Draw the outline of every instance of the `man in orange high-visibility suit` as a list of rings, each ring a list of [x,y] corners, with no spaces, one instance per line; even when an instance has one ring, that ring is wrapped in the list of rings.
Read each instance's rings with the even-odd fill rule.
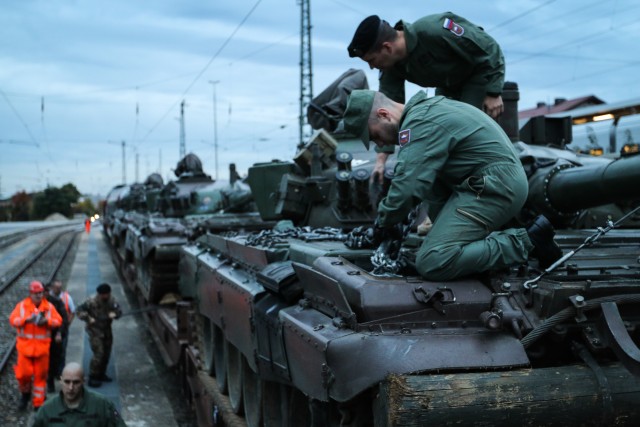
[[[25,409],[31,396],[34,409],[35,411],[44,403],[46,395],[46,383],[49,364],[49,353],[51,337],[51,329],[61,326],[62,318],[53,306],[43,297],[44,287],[40,281],[33,281],[29,286],[30,295],[16,305],[9,318],[11,325],[17,329],[17,341],[16,346],[18,355],[17,363],[14,367],[15,374],[22,397],[19,406],[20,411]]]

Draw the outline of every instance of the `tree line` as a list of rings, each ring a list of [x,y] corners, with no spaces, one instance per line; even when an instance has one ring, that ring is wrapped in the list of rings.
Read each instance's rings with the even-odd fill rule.
[[[96,209],[92,202],[89,198],[83,197],[74,184],[69,183],[59,187],[54,187],[50,186],[41,192],[33,193],[29,193],[22,191],[16,193],[8,199],[0,201],[0,221],[20,221],[43,220],[52,214],[58,213],[70,219],[77,214],[82,214],[90,216],[96,213]]]

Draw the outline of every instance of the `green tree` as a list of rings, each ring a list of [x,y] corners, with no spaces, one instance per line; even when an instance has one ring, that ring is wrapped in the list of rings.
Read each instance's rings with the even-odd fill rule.
[[[89,197],[80,197],[78,203],[74,205],[74,213],[81,213],[86,215],[90,217],[94,215],[94,214],[98,212],[92,201]]]
[[[48,187],[42,192],[37,194],[34,198],[33,214],[35,219],[43,219],[54,213],[59,213],[70,219],[73,214],[73,206],[78,200],[80,194],[76,187],[72,184],[66,184],[60,188],[54,187]]]
[[[22,191],[14,194],[11,199],[12,207],[10,221],[28,221],[30,217],[29,213],[32,200],[31,196],[24,191]]]

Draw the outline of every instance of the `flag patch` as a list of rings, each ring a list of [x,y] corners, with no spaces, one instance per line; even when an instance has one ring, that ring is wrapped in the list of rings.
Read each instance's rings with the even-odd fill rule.
[[[446,17],[443,24],[443,28],[447,29],[453,33],[454,35],[459,36],[459,37],[463,35],[465,30],[462,26],[456,23],[452,20]]]
[[[407,129],[400,131],[398,135],[399,146],[402,147],[410,142],[411,133],[410,129]]]

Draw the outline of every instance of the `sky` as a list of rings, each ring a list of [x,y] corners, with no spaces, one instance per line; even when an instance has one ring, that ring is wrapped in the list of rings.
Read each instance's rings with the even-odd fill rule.
[[[82,193],[104,196],[114,185],[142,181],[151,173],[160,172],[165,181],[176,178],[172,171],[180,157],[180,141],[183,132],[186,150],[200,156],[206,173],[225,180],[232,162],[243,176],[253,163],[293,159],[299,140],[300,66],[300,7],[297,0],[0,0],[0,199],[21,191],[31,192],[72,182]],[[640,61],[636,54],[640,40],[640,3],[636,0],[409,0],[397,1],[365,0],[311,0],[312,88],[315,97],[349,68],[365,69],[370,87],[377,90],[377,73],[358,58],[349,58],[346,49],[359,22],[373,13],[393,24],[401,19],[411,22],[427,14],[452,11],[482,27],[500,43],[506,60],[506,80],[516,82],[520,90],[519,109],[535,108],[537,102],[553,103],[554,99],[594,95],[610,103],[638,97]],[[409,86],[406,94],[411,95],[421,88]]]

